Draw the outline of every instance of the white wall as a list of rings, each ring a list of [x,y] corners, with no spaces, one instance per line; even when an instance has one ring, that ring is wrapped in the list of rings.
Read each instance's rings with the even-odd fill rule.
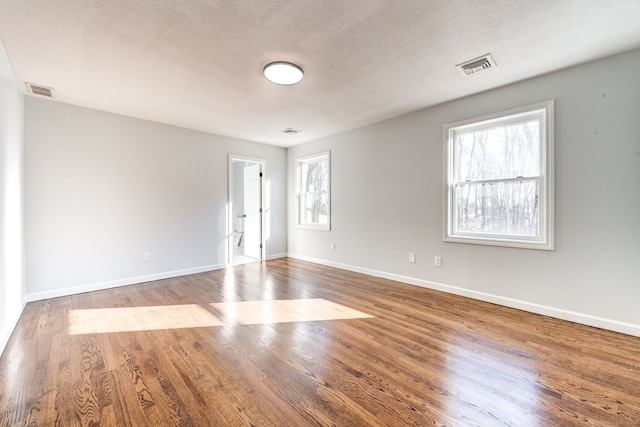
[[[267,257],[274,257],[286,252],[286,149],[222,137],[31,97],[25,97],[25,189],[26,274],[28,299],[37,299],[223,267],[226,262],[226,235],[229,153],[264,159],[268,165],[268,180],[271,198]],[[143,251],[150,251],[152,261],[142,262]]]
[[[3,46],[0,43],[0,355],[3,350],[24,306],[24,297],[23,216],[23,98],[18,88],[18,84]]]
[[[624,332],[640,336],[640,95],[640,50],[638,50],[455,101],[370,126],[289,149],[288,162],[289,215],[295,219],[295,158],[331,149],[332,183],[332,230],[328,232],[299,229],[289,222],[288,247],[290,255],[323,263],[398,279],[404,281]],[[552,252],[443,242],[443,124],[549,99],[556,100],[556,250]],[[432,266],[435,255],[443,256],[443,267]],[[408,251],[417,253],[417,263],[408,264]],[[329,250],[332,241],[336,243],[336,251]]]

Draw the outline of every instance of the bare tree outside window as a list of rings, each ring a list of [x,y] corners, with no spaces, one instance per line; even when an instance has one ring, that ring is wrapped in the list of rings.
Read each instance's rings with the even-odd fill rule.
[[[544,103],[529,110],[523,109],[514,114],[497,115],[477,121],[469,121],[445,126],[446,133],[448,182],[447,221],[444,240],[505,245],[551,249],[551,245],[552,181],[551,155],[552,141],[550,127],[552,120],[548,118],[553,103]]]

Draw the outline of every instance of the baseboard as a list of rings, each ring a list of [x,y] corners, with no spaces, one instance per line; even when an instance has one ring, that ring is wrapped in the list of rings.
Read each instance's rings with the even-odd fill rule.
[[[160,273],[123,279],[114,281],[102,282],[42,292],[30,293],[26,294],[26,301],[28,302],[70,295],[131,285],[152,281],[211,271],[226,268],[227,264],[219,264]]]
[[[604,329],[640,337],[640,326],[611,319],[604,318],[524,301],[439,283],[391,273],[314,258],[290,253],[289,257],[328,266],[387,279],[449,293],[504,306],[573,322]]]
[[[22,314],[27,303],[26,299],[21,302],[21,307],[11,319],[8,319],[8,322],[4,331],[2,331],[2,336],[0,336],[0,357],[1,357],[8,342]]]
[[[267,260],[272,260],[281,258],[285,258],[289,256],[287,253],[282,253],[278,254],[274,254],[270,255],[267,256]]]

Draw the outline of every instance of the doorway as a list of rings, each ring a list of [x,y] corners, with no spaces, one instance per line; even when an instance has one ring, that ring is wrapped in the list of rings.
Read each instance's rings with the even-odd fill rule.
[[[229,160],[229,198],[228,202],[229,214],[228,234],[229,238],[229,265],[235,265],[263,260],[265,251],[264,236],[264,189],[263,181],[266,163],[262,160],[230,155]]]

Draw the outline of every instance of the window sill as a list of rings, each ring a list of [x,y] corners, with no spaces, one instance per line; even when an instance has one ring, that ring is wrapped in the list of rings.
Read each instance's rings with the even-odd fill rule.
[[[533,240],[503,239],[493,237],[489,238],[477,237],[445,236],[443,240],[446,242],[455,243],[462,243],[479,245],[494,246],[506,247],[522,249],[544,250],[551,251],[555,250],[553,242]]]

